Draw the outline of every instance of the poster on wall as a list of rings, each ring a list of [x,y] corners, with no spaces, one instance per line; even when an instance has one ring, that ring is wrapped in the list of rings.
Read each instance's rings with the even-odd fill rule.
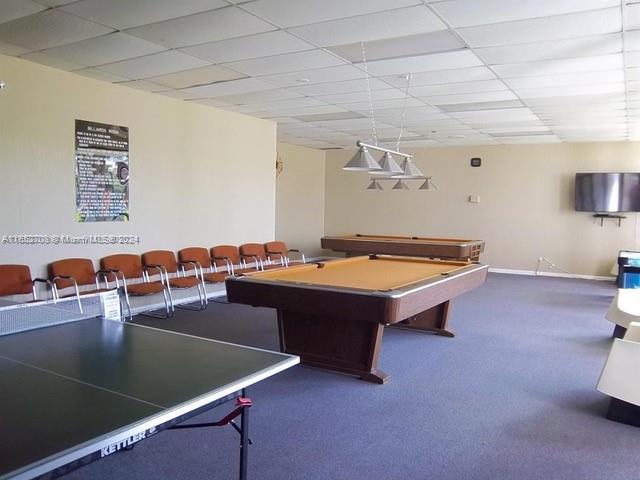
[[[129,221],[129,127],[118,126],[82,120],[75,121],[76,196],[76,221],[84,222]]]

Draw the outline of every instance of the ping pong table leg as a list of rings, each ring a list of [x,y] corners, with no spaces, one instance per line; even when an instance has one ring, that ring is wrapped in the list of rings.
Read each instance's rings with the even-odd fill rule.
[[[248,432],[249,412],[249,408],[244,407],[246,408],[242,408],[241,415],[241,426],[240,459],[240,463],[239,476],[240,480],[247,480],[247,469],[248,447]],[[242,397],[246,397],[246,393],[244,389],[242,391]]]

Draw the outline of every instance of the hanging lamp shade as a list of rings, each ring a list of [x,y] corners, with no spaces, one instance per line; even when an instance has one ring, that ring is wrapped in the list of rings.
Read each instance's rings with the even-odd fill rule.
[[[383,190],[383,188],[379,181],[376,179],[372,179],[372,180],[368,187],[366,188],[369,190]]]
[[[375,160],[366,147],[361,147],[358,151],[349,161],[343,168],[343,170],[354,171],[377,171],[381,170],[380,164]]]
[[[437,190],[436,186],[432,181],[431,177],[427,177],[425,181],[419,188],[419,190],[423,190],[432,191]]]
[[[407,157],[402,163],[403,173],[395,175],[393,175],[393,178],[403,179],[420,178],[424,178],[424,175],[418,168],[410,157]]]
[[[380,161],[380,170],[371,171],[370,173],[374,175],[382,175],[391,176],[400,174],[404,173],[404,171],[389,152],[385,152],[383,156]]]
[[[409,186],[402,180],[398,180],[394,186],[391,188],[394,190],[409,190]]]

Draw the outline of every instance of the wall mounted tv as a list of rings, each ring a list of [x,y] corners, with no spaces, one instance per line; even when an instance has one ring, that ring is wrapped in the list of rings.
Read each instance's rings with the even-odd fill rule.
[[[575,211],[600,212],[604,213],[611,212],[640,212],[640,173],[576,173],[575,182]]]

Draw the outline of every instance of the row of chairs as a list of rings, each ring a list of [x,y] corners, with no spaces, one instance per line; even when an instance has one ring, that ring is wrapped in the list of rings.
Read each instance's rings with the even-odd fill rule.
[[[262,244],[250,242],[239,247],[232,245],[219,245],[209,249],[202,247],[187,247],[176,252],[165,250],[154,250],[141,254],[116,254],[103,257],[100,261],[100,269],[96,271],[92,259],[74,258],[58,260],[48,264],[48,279],[33,278],[27,265],[0,265],[0,296],[30,294],[37,301],[36,283],[44,283],[53,300],[75,295],[82,311],[81,295],[91,294],[115,288],[122,288],[129,318],[132,316],[130,297],[162,293],[164,301],[164,313],[145,312],[146,315],[163,318],[171,317],[176,312],[171,289],[193,289],[197,291],[199,305],[195,306],[184,305],[180,307],[203,311],[207,306],[206,284],[223,283],[226,276],[276,268],[286,268],[293,264],[307,262],[304,254],[296,249],[289,249],[284,242],[275,241]],[[293,262],[289,256],[295,252],[301,257]]]

